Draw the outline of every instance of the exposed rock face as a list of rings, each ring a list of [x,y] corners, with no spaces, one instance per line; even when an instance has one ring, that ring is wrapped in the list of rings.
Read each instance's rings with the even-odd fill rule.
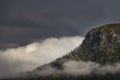
[[[96,28],[87,33],[86,37],[85,38],[85,39],[80,47],[79,51],[78,51],[80,59],[85,60],[89,60],[95,62],[102,63],[111,62],[109,63],[113,62],[120,61],[120,24],[110,24],[108,25],[102,26],[98,28]]]

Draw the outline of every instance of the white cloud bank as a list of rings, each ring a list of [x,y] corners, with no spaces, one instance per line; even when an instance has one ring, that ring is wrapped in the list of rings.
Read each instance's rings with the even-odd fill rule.
[[[4,51],[0,50],[0,77],[18,73],[21,72],[25,72],[33,69],[38,66],[40,66],[44,64],[48,63],[66,54],[72,50],[77,47],[82,43],[83,39],[83,37],[77,36],[73,37],[69,37],[57,38],[49,38],[39,42],[35,42],[30,44],[23,47],[13,48],[8,49]]]

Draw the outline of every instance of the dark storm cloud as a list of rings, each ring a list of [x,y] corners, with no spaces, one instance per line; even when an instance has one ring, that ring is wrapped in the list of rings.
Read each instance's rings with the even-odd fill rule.
[[[119,12],[120,14],[119,8],[119,4],[118,4],[120,1],[116,0],[113,2],[114,1],[102,0],[101,1],[95,0],[50,0],[0,0],[0,47],[9,47],[13,46],[22,45],[26,44],[33,40],[36,40],[49,37],[59,37],[66,36],[83,35],[91,28],[105,23],[114,22],[118,22],[119,20]]]

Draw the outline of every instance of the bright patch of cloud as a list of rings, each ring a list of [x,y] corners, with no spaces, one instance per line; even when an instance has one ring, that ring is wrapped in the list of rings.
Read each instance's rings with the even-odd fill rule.
[[[40,66],[44,64],[48,63],[58,58],[63,56],[68,53],[72,50],[77,47],[82,43],[83,39],[83,37],[77,36],[73,37],[69,37],[57,38],[49,38],[39,42],[35,42],[27,45],[23,47],[13,48],[8,49],[4,51],[1,50],[0,53],[0,76],[4,76],[12,74],[16,74],[16,73],[29,71],[33,69],[38,66]]]

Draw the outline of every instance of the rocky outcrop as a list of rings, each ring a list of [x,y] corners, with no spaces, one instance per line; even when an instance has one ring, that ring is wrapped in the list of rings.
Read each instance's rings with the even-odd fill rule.
[[[94,62],[103,63],[111,63],[115,62],[120,61],[120,24],[111,24],[103,26],[90,30],[92,31],[90,31],[88,32],[85,38],[85,39],[80,47],[80,48],[77,54],[79,54],[79,58],[83,60],[89,60]]]

